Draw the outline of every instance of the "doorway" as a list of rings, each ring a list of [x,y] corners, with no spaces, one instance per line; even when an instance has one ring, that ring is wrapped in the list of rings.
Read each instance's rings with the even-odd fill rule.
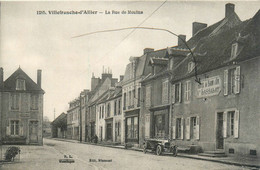
[[[223,130],[223,112],[219,112],[218,114],[217,112],[217,125],[216,140],[216,148],[219,149],[224,149],[224,145]]]
[[[107,123],[107,140],[112,140],[112,123]]]
[[[30,121],[29,126],[29,137],[30,143],[38,143],[38,121]]]

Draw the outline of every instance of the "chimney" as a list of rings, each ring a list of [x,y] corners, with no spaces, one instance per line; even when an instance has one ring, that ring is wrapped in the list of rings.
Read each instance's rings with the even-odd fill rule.
[[[146,48],[143,50],[144,54],[145,54],[149,52],[151,52],[155,50],[152,48]]]
[[[193,22],[192,25],[192,36],[193,36],[198,32],[204,28],[208,27],[207,26],[207,24],[198,22]]]
[[[42,70],[37,70],[37,84],[40,88],[41,86],[41,76]]]
[[[95,89],[100,82],[100,78],[95,78],[95,77],[94,75],[91,79],[91,91]]]
[[[121,82],[124,78],[124,75],[120,75],[120,80]]]
[[[3,68],[1,66],[0,71],[0,89],[3,85],[4,74],[3,76],[4,73],[3,72]]]
[[[235,9],[235,5],[231,3],[227,3],[225,6],[225,18],[227,18],[234,13]]]
[[[186,41],[186,35],[178,35],[178,46],[185,46],[186,47],[184,42],[182,41]]]

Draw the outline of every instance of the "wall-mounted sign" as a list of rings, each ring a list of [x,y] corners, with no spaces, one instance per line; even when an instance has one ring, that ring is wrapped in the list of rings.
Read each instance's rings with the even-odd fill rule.
[[[199,85],[198,86],[197,93],[197,97],[199,98],[212,96],[217,95],[220,93],[221,89],[221,80],[219,76],[215,76],[213,77],[212,77],[201,80],[201,84]]]

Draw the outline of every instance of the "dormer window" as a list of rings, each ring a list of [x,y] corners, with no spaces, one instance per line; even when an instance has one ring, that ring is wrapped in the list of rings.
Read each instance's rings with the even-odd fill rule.
[[[192,61],[188,63],[188,73],[192,72],[195,67],[195,63]]]
[[[237,58],[236,57],[237,55],[238,43],[234,43],[233,45],[232,43],[231,55],[231,59]]]
[[[21,79],[17,79],[16,82],[16,90],[26,90],[25,85],[25,80]]]

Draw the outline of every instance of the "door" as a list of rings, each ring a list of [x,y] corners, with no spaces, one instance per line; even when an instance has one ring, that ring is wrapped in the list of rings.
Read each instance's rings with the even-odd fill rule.
[[[29,137],[30,143],[38,143],[38,121],[30,121],[29,126]]]
[[[107,140],[112,140],[112,125],[113,124],[109,123],[107,125]]]
[[[217,128],[216,137],[216,141],[217,149],[224,149],[223,145],[224,146],[223,130],[223,112],[219,113],[217,113]]]

